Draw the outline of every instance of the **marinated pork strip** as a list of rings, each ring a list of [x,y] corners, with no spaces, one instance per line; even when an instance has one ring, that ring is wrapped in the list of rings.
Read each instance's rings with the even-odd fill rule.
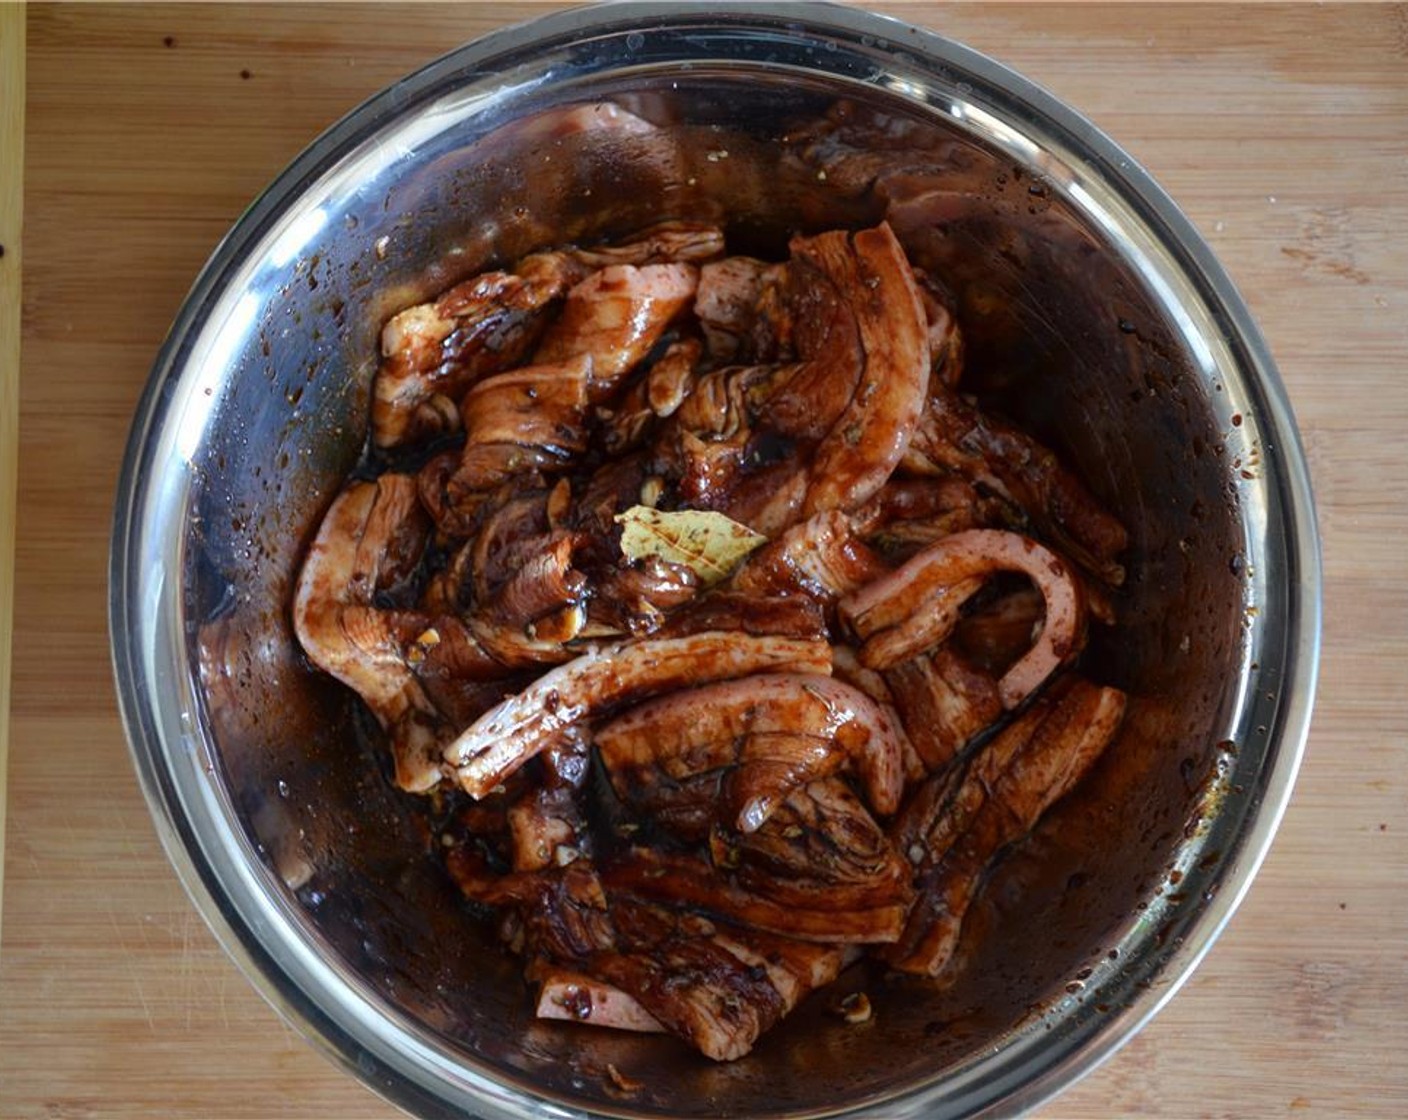
[[[435,300],[406,309],[389,319],[381,334],[382,360],[373,384],[372,429],[374,446],[384,450],[431,439],[460,429],[458,398],[478,380],[520,364],[529,355],[547,321],[546,311],[589,271],[565,253],[543,253],[526,257],[514,271],[490,271],[452,288]]]
[[[501,624],[526,628],[546,616],[583,602],[589,589],[586,575],[574,567],[574,553],[582,544],[576,534],[566,531],[555,531],[531,541],[526,558],[481,607],[484,616]]]
[[[790,461],[773,464],[756,472],[749,472],[750,448],[756,441],[750,430],[745,429],[737,435],[724,438],[705,438],[685,430],[678,437],[678,451],[669,457],[676,466],[676,492],[683,507],[723,512],[733,520],[768,536],[793,519],[805,492],[805,477]]]
[[[693,299],[699,271],[687,262],[643,266],[611,265],[588,277],[569,292],[561,313],[542,338],[533,360],[540,364],[562,363],[574,358],[588,357],[590,373],[588,396],[593,404],[606,400],[660,339],[671,322]]]
[[[989,797],[993,786],[1031,739],[1036,730],[1051,715],[1069,682],[1059,682],[997,733],[982,749],[964,763],[939,769],[915,790],[889,830],[892,842],[921,874],[937,864],[966,830]]]
[[[719,923],[715,928],[711,939],[751,969],[763,969],[769,982],[781,997],[783,1015],[788,1014],[811,992],[834,981],[847,963],[847,950]]]
[[[791,296],[791,271],[788,265],[779,265],[763,273],[760,292],[749,329],[744,353],[751,362],[777,364],[790,362],[797,356],[795,350],[795,309]]]
[[[425,462],[416,475],[417,489],[421,504],[433,521],[437,531],[437,540],[448,545],[463,541],[473,535],[479,508],[456,509],[448,492],[448,484],[458,468],[462,452],[458,450],[446,450],[433,456]]]
[[[494,540],[490,528],[521,530],[541,512],[541,501],[531,498],[508,503],[477,537],[460,548],[445,569],[428,584],[423,600],[429,642],[419,642],[421,655],[437,660],[443,675],[456,676],[438,648],[443,637],[455,643],[442,653],[454,654],[460,674],[475,680],[508,676],[513,670],[568,662],[581,652],[565,645],[580,636],[586,621],[587,576],[574,566],[575,553],[582,543],[579,536],[563,529],[525,538]],[[476,558],[489,556],[486,540],[498,550],[494,563],[475,564]],[[500,562],[506,552],[518,565],[507,573]]]
[[[642,490],[652,476],[651,465],[645,453],[637,452],[606,461],[593,472],[579,492],[574,488],[575,500],[566,518],[569,527],[583,534],[602,556],[614,564],[620,560],[618,545],[620,531],[614,519],[619,514],[641,502]]]
[[[657,771],[649,776],[646,782],[630,788],[628,798],[622,799],[616,792],[616,785],[612,783],[613,796],[621,803],[625,834],[632,835],[646,821],[655,834],[693,843],[705,842],[714,827],[728,818],[731,798],[727,788],[728,780],[738,771],[716,770],[698,774],[678,781],[667,779]]]
[[[792,240],[792,257],[780,282],[764,284],[760,302],[784,300],[795,363],[719,370],[703,378],[679,412],[674,438],[684,462],[680,492],[683,499],[721,512],[771,537],[801,517],[861,505],[888,478],[904,454],[928,391],[929,365],[924,311],[905,254],[886,225],[852,234],[838,231]]]
[[[834,103],[821,119],[789,132],[790,151],[815,171],[825,172],[828,188],[847,198],[874,193],[886,198],[883,188],[887,178],[897,174],[920,175],[950,184],[975,161],[962,143],[920,121],[842,99]],[[973,182],[963,181],[962,186],[977,191],[985,186],[985,179],[977,178]]]
[[[456,510],[446,488],[458,467],[463,451],[450,451],[431,458],[417,475],[418,492],[437,529],[437,542],[450,558],[429,582],[422,605],[435,611],[431,597],[464,611],[477,602],[488,602],[500,586],[537,547],[537,539],[560,525],[549,518],[550,496],[556,500],[567,479],[559,478],[552,484],[542,474],[529,470]]]
[[[653,556],[627,565],[616,564],[593,580],[593,594],[589,604],[589,624],[595,624],[598,634],[645,636],[661,630],[666,621],[668,612],[694,599],[698,590],[698,579],[689,568]],[[714,629],[722,627],[704,626],[699,629]],[[774,629],[767,633],[787,633]]]
[[[542,763],[541,782],[545,788],[569,788],[580,793],[587,782],[592,764],[590,749],[585,743],[569,740],[552,746],[539,757]]]
[[[448,735],[441,738],[441,747],[447,737],[452,737],[457,728],[467,726],[509,695],[526,686],[531,681],[531,674],[521,671],[482,679],[460,675],[428,659],[414,666],[414,670],[428,697],[449,725]],[[504,668],[497,665],[497,672],[505,674]]]
[[[953,388],[958,384],[963,371],[964,349],[963,339],[956,317],[951,310],[952,298],[933,278],[923,271],[915,269],[915,277],[927,322],[927,340],[931,366],[931,385]]]
[[[403,660],[403,649],[391,626],[387,613],[376,608],[351,606],[341,610],[337,621],[341,632],[340,651],[332,653],[335,644],[326,642],[326,634],[313,640],[317,649],[308,653],[316,664],[356,690],[388,735],[394,763],[396,786],[409,792],[425,792],[437,786],[444,775],[441,753],[444,744],[455,732],[429,698],[421,682]],[[312,629],[305,623],[300,640],[308,651]]]
[[[801,591],[828,605],[887,574],[889,569],[857,536],[848,517],[839,511],[827,511],[794,525],[751,555],[731,580],[731,587],[740,593],[759,594],[786,594]]]
[[[388,612],[370,605],[376,596],[403,585],[419,561],[427,540],[428,525],[418,503],[414,478],[404,474],[384,474],[375,482],[351,482],[332,503],[304,560],[294,594],[292,615],[295,633],[312,662],[358,693],[389,736],[398,787],[418,793],[439,784],[442,773],[440,746],[451,733],[407,661]]]
[[[814,776],[834,774],[846,760],[823,741],[793,736],[753,736],[742,753],[758,755],[736,766],[702,771],[673,779],[657,767],[632,770],[628,775],[617,775],[612,785],[623,808],[635,821],[648,822],[657,831],[688,843],[709,843],[719,867],[734,868],[749,839],[765,829],[771,834],[773,818],[796,798],[805,798],[805,791],[818,784]],[[738,818],[751,807],[760,807],[757,816],[764,818],[758,832],[738,833]],[[790,840],[799,837],[792,812],[783,814]],[[872,832],[879,831],[854,795],[848,801],[864,813]],[[789,748],[804,756],[800,763],[784,757]],[[809,881],[806,891],[814,891],[817,884]],[[838,779],[839,789],[850,790]]]
[[[702,839],[714,825],[750,833],[767,820],[792,792],[809,782],[838,772],[849,760],[831,741],[806,736],[777,733],[748,736],[741,740],[694,746],[686,758],[672,758],[667,766],[653,760],[634,760],[609,767],[609,777],[620,800],[636,818],[658,822],[685,839]]]
[[[500,875],[491,869],[484,856],[471,845],[457,845],[446,850],[446,870],[467,899],[485,905],[510,908],[517,915],[515,948],[529,956],[540,955],[555,961],[577,961],[616,946],[618,933],[601,878],[589,859],[578,859],[532,871],[515,871]]]
[[[954,392],[938,387],[931,395],[911,441],[913,452],[905,464],[922,470],[938,468],[955,472],[1014,503],[1043,535],[1093,575],[1113,587],[1122,584],[1125,571],[1117,559],[1128,545],[1128,535],[1122,524],[1103,508],[1076,476],[1059,462],[1055,454],[1025,433],[984,414]]]
[[[602,424],[602,446],[609,455],[615,455],[641,446],[655,421],[671,416],[691,394],[695,381],[695,369],[702,354],[702,344],[695,338],[685,338],[670,344],[656,362],[626,390],[612,409],[598,409],[598,417]]]
[[[933,543],[959,532],[994,524],[995,522],[974,517],[971,510],[965,508],[953,510],[930,519],[893,522],[878,533],[866,539],[866,543],[892,563],[897,564],[907,560]]]
[[[829,907],[863,909],[908,901],[912,869],[846,782],[838,778],[827,778],[796,788],[773,815],[755,832],[740,834],[714,829],[709,841],[714,866],[733,870],[739,886],[771,896],[777,902],[819,909],[821,897]]]
[[[601,447],[610,455],[617,455],[637,449],[646,444],[657,416],[649,406],[647,380],[642,376],[637,376],[617,398],[611,407],[601,406],[594,411],[600,427]]]
[[[419,505],[414,479],[408,475],[387,472],[374,481],[351,481],[331,504],[307,553],[295,598],[295,616],[316,605],[321,609],[336,605],[371,605],[378,596],[399,596],[409,587],[429,539],[429,526]]]
[[[976,510],[982,498],[970,482],[957,476],[914,478],[891,478],[863,505],[850,515],[857,534],[865,536],[881,533],[896,522],[932,520],[962,510]]]
[[[765,366],[740,366],[714,370],[698,378],[662,433],[654,451],[657,459],[674,478],[680,501],[693,508],[720,510],[747,524],[746,515],[733,507],[739,504],[735,492],[750,470],[775,449],[790,455],[791,446],[774,439],[769,444],[753,432],[753,417],[779,378],[785,376],[789,367]],[[795,468],[790,462],[787,468],[795,473]]]
[[[883,674],[908,737],[929,772],[942,768],[958,755],[974,736],[997,721],[1004,711],[996,680],[988,674],[974,669],[946,647],[942,647],[931,654],[923,654],[893,666]]]
[[[833,906],[830,892],[817,890],[814,908],[779,903],[765,890],[748,890],[716,871],[709,862],[692,855],[667,853],[651,848],[636,847],[614,856],[599,869],[604,883],[611,889],[672,905],[699,909],[736,924],[809,942],[838,945],[888,943],[897,939],[904,925],[910,897],[906,891],[896,904],[850,909]]]
[[[460,403],[466,431],[467,450],[479,445],[512,445],[541,449],[555,462],[564,462],[587,448],[586,402],[592,362],[588,355],[575,355],[558,362],[536,364],[490,377],[471,388]]]
[[[433,573],[427,581],[418,606],[427,616],[456,615],[471,608],[473,602],[471,560],[471,541],[451,551],[443,567]]]
[[[790,341],[797,360],[776,379],[766,403],[766,427],[813,447],[833,428],[857,393],[867,361],[867,350],[862,333],[861,312],[853,297],[854,248],[847,233],[838,231],[792,240],[792,256],[778,286],[768,288],[782,293],[790,321]]]
[[[1047,548],[1028,538],[1001,530],[972,530],[946,537],[927,548],[891,574],[840,602],[841,615],[864,643],[858,653],[863,664],[873,668],[887,668],[945,640],[957,623],[959,607],[979,589],[983,578],[1001,570],[1027,574],[1044,598],[1044,624],[1032,647],[1000,678],[999,691],[1004,708],[1013,709],[1058,667],[1078,652],[1084,639],[1085,616],[1082,587],[1067,565]]]
[[[715,365],[727,365],[752,358],[750,338],[767,277],[786,267],[743,256],[734,256],[702,265],[693,311],[702,329],[710,358]]]
[[[612,985],[581,972],[556,965],[536,962],[527,969],[528,978],[539,985],[534,1014],[541,1019],[561,1020],[640,1033],[661,1033],[667,1029],[635,999]]]
[[[966,827],[974,811],[982,804],[987,792],[974,778],[970,781],[969,766],[953,765],[936,771],[913,788],[901,813],[890,826],[889,837],[893,847],[910,865],[912,882],[918,881],[923,872],[932,868],[946,853],[961,828]],[[1009,745],[1002,757],[1008,761],[1017,747],[1025,744],[1042,713],[1034,713],[1024,726],[1013,731],[1005,741]],[[966,796],[962,799],[957,798],[961,790]]]
[[[602,269],[617,265],[641,267],[659,264],[684,263],[704,264],[722,256],[726,244],[721,227],[710,223],[681,220],[668,220],[632,234],[619,245],[602,245],[570,250],[574,259],[591,269]]]
[[[864,356],[864,367],[849,403],[819,446],[809,469],[809,483],[801,514],[808,516],[830,509],[852,510],[867,501],[887,480],[904,455],[928,395],[929,373],[926,319],[905,253],[886,224],[847,236],[827,234],[793,241],[793,255],[814,265],[830,279],[853,310]]]
[[[533,872],[556,866],[565,866],[590,853],[591,845],[585,821],[570,786],[558,786],[551,788],[541,788],[520,798],[508,809],[507,818],[512,856],[512,867],[515,872]]]
[[[489,711],[446,747],[443,758],[455,769],[462,788],[476,798],[485,796],[510,774],[581,721],[607,714],[612,708],[696,682],[723,679],[772,670],[793,670],[825,675],[830,670],[830,650],[826,642],[715,632],[674,639],[647,640],[595,649],[544,675],[527,689]]]
[[[824,779],[839,772],[849,760],[845,752],[837,750],[831,741],[782,733],[749,735],[736,750],[725,744],[713,753],[723,757],[738,756],[742,761],[735,765],[708,769],[700,768],[699,773],[723,772],[715,813],[715,837],[724,830],[748,835],[762,827],[791,795],[811,782]],[[703,750],[697,747],[691,753],[695,762]]]
[[[671,613],[657,633],[658,637],[679,637],[712,631],[732,631],[756,636],[783,636],[801,640],[827,641],[828,634],[823,614],[817,603],[808,597],[775,595],[757,596],[734,591],[714,589],[682,605]]]
[[[517,872],[501,873],[495,870],[488,859],[476,844],[456,844],[445,851],[446,870],[465,898],[473,902],[489,906],[515,906],[534,902],[551,879],[546,875],[535,872]],[[506,806],[501,803],[495,805],[494,830],[506,827]],[[601,944],[611,944],[611,937],[601,939]],[[488,815],[482,812],[478,815],[483,823]]]
[[[712,370],[697,379],[688,395],[674,413],[678,430],[713,441],[735,441],[742,447],[751,432],[755,414],[766,400],[779,380],[788,376],[794,367],[769,365],[738,365]]]
[[[894,698],[883,674],[862,665],[853,646],[835,643],[832,648],[832,677],[858,688],[878,704],[893,707]]]
[[[783,1000],[763,969],[746,964],[724,947],[706,937],[669,937],[636,952],[598,952],[585,964],[586,971],[629,993],[657,1021],[714,1061],[734,1060],[748,1053],[762,1033],[771,1028],[784,1014]]]
[[[659,418],[667,418],[676,412],[693,391],[696,378],[696,369],[702,357],[703,345],[697,338],[684,338],[669,345],[659,360],[651,367],[645,380],[646,402],[654,415]]]
[[[862,665],[854,648],[844,644],[835,644],[832,648],[833,663],[832,676],[857,688],[890,713],[893,721],[903,725],[899,712],[895,708],[893,695],[883,674]],[[907,732],[903,741],[903,768],[907,784],[921,780],[928,771]]]
[[[589,860],[579,859],[561,866],[510,877],[527,879],[518,908],[525,955],[538,955],[557,960],[579,960],[615,946],[619,932],[608,896],[598,873]]]
[[[882,311],[878,298],[894,299],[913,278],[893,267],[904,256],[885,227],[852,235],[840,231],[795,241],[784,283],[765,285],[764,299],[785,300],[785,311],[759,313],[759,321],[774,321],[787,335],[797,362],[719,373],[727,379],[728,427],[714,439],[683,440],[688,468],[679,489],[683,498],[713,507],[770,538],[805,516],[862,503],[895,467],[924,396],[928,366],[919,352],[905,353],[917,332],[883,326],[873,320]],[[679,415],[688,427],[695,411],[688,401]],[[919,316],[918,296],[910,291],[910,309]],[[908,306],[903,299],[897,305],[902,318]]]
[[[973,610],[965,613],[955,628],[949,645],[974,667],[986,673],[1000,673],[1017,660],[1030,646],[1043,618],[1044,604],[1041,594],[1034,586],[1024,586],[1005,593]],[[1086,605],[1093,608],[1093,600]]]
[[[892,479],[868,502],[851,516],[857,532],[866,543],[892,562],[905,559],[945,536],[975,528],[1011,528],[1014,521],[1005,502],[980,494],[971,484],[956,476],[934,478]]]
[[[703,686],[646,702],[596,731],[595,742],[618,790],[628,790],[638,776],[657,768],[667,777],[675,780],[741,763],[764,761],[786,762],[783,772],[798,786],[832,771],[846,758],[859,776],[876,811],[887,815],[897,810],[904,785],[902,732],[890,715],[862,692],[825,675],[762,674]],[[781,788],[761,793],[742,807],[736,824],[741,832],[755,831],[791,789]]]
[[[582,650],[568,644],[578,637],[586,624],[586,608],[581,602],[572,602],[558,610],[526,624],[504,623],[479,613],[469,616],[466,623],[476,642],[504,667],[506,673],[516,670],[562,665],[580,656]]]
[[[919,896],[900,942],[887,951],[887,960],[898,970],[932,976],[939,975],[957,947],[963,920],[987,872],[1004,849],[1034,829],[1045,812],[1077,784],[1116,735],[1126,707],[1124,693],[1078,680],[1073,684],[989,788],[990,794],[964,831],[931,870],[921,877]]]
[[[583,967],[614,976],[638,989],[640,998],[585,972],[537,961],[528,968],[529,979],[539,983],[538,1016],[654,1033],[666,1029],[641,1001],[650,1002],[682,1037],[719,1061],[746,1053],[763,1029],[761,1021],[786,1015],[809,993],[835,979],[848,960],[845,950],[802,942],[628,902],[614,904],[620,926],[640,931],[626,940],[627,951],[593,956]],[[660,969],[649,963],[662,956],[681,969],[674,983],[662,982]],[[764,979],[771,992],[756,985]]]
[[[553,363],[542,363],[489,378],[469,390],[460,406],[467,439],[458,467],[445,486],[452,506],[460,508],[483,500],[483,496],[504,483],[531,472],[564,468],[587,447],[587,403],[591,359],[581,354]]]
[[[803,516],[803,505],[809,484],[806,470],[790,460],[790,450],[782,458],[743,475],[722,507],[729,517],[766,536],[772,537]],[[745,463],[749,455],[745,449]]]
[[[372,414],[373,442],[384,450],[426,440],[460,429],[457,400],[476,380],[521,365],[538,342],[554,304],[598,269],[709,260],[721,254],[724,238],[718,226],[692,222],[666,222],[641,232],[623,244],[535,254],[526,257],[513,271],[491,270],[454,287],[435,300],[406,309],[390,319],[382,330],[382,362],[374,382]]]
[[[500,680],[509,675],[503,663],[495,658],[475,637],[471,629],[461,617],[450,613],[432,614],[419,610],[385,612],[388,623],[401,647],[403,660],[424,680],[437,676],[447,679],[481,682]]]
[[[505,577],[493,570],[498,564],[475,567],[475,558],[487,551],[481,547],[490,533],[486,530],[457,550],[448,566],[427,584],[420,612],[409,612],[405,625],[414,627],[419,616],[428,640],[419,641],[414,630],[405,640],[436,674],[442,677],[482,680],[513,675],[514,670],[566,663],[580,654],[581,649],[566,645],[582,637],[587,621],[588,577],[575,566],[575,554],[581,545],[580,536],[563,530],[498,544],[520,565]],[[490,588],[480,599],[471,583]],[[441,650],[442,638],[453,643]]]
[[[770,263],[742,256],[732,257],[703,266],[694,311],[705,339],[711,364],[718,367],[734,364],[777,364],[791,361],[794,356],[794,312],[790,298],[791,276],[789,263]]]
[[[883,580],[877,581],[840,604],[840,613],[852,636],[860,640],[858,655],[863,665],[883,670],[943,641],[957,624],[965,603],[982,589],[984,581],[981,576],[966,576],[949,583],[917,578],[907,579],[925,560],[930,551],[941,547],[949,538],[943,538],[913,557]],[[886,600],[864,612],[859,621],[850,617],[846,605],[853,601],[862,602],[877,587],[890,588]]]

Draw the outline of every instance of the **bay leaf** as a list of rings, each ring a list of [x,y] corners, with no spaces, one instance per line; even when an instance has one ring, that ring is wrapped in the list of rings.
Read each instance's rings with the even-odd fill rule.
[[[613,519],[622,526],[621,552],[629,559],[637,560],[652,556],[688,567],[706,587],[728,576],[743,559],[768,539],[719,512],[691,510],[665,512],[643,505],[635,505]]]

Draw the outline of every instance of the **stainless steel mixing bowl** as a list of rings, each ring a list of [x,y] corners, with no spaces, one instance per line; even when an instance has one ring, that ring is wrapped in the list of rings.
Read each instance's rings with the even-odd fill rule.
[[[241,218],[200,276],[158,358],[135,422],[119,491],[111,575],[111,629],[121,703],[138,770],[170,856],[202,912],[260,990],[307,1034],[392,1101],[424,1116],[950,1116],[1019,1110],[1045,1098],[1108,1056],[1175,992],[1245,893],[1289,796],[1310,713],[1319,635],[1319,567],[1310,492],[1292,418],[1265,345],[1222,269],[1177,208],[1119,148],[1081,117],[1015,74],[956,43],[874,15],[833,7],[641,4],[570,11],[492,35],[443,58],[366,103],[316,141]],[[877,1013],[863,1030],[844,1024],[811,1000],[739,1063],[713,1066],[672,1040],[534,1022],[517,966],[466,913],[427,850],[418,806],[383,780],[377,737],[347,693],[309,670],[291,638],[285,602],[309,533],[363,446],[377,332],[387,314],[487,265],[549,242],[621,232],[667,215],[715,214],[740,246],[775,251],[791,230],[876,221],[886,206],[864,182],[825,182],[780,158],[782,133],[840,99],[920,121],[931,140],[876,157],[925,164],[940,201],[920,216],[891,214],[913,255],[952,286],[984,390],[1069,457],[1133,532],[1119,625],[1091,648],[1092,671],[1132,692],[1131,719],[1095,774],[1000,869],[973,924],[970,969],[952,990],[864,978]],[[660,126],[649,138],[553,138],[525,123],[556,104],[612,99]],[[610,1062],[641,1084],[625,1095],[603,1073]]]

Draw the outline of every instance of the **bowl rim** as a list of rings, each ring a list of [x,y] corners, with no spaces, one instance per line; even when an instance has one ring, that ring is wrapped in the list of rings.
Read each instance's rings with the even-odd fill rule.
[[[195,803],[171,759],[184,750],[199,765],[211,765],[196,742],[172,744],[159,712],[158,689],[168,668],[148,643],[173,635],[173,619],[144,616],[152,497],[147,486],[176,385],[189,372],[188,358],[225,278],[253,251],[274,220],[309,184],[404,110],[448,82],[482,75],[550,42],[691,27],[839,38],[853,48],[847,58],[874,57],[882,68],[902,50],[919,69],[952,71],[994,90],[1085,154],[1119,197],[1133,204],[1205,302],[1222,318],[1258,406],[1262,427],[1275,445],[1276,500],[1285,534],[1285,663],[1268,755],[1249,809],[1251,824],[1236,834],[1239,849],[1222,873],[1218,894],[1199,911],[1185,938],[1153,966],[1150,988],[1018,1083],[967,1084],[956,1098],[949,1083],[929,1081],[883,1102],[884,1116],[928,1115],[929,1106],[957,1105],[969,1116],[1034,1108],[1107,1060],[1171,999],[1205,955],[1249,889],[1286,809],[1306,742],[1318,671],[1322,606],[1320,550],[1309,473],[1284,386],[1250,311],[1194,226],[1140,165],[1087,119],[1015,71],[941,35],[871,12],[830,4],[755,3],[729,8],[698,0],[678,3],[628,1],[566,10],[495,31],[442,56],[365,101],[319,136],[274,179],[219,243],[193,285],[161,347],[135,414],[117,488],[109,572],[109,627],[120,712],[139,779],[164,848],[192,900],[224,947],[261,994],[312,1043],[393,1104],[421,1116],[459,1116],[466,1101],[504,1117],[613,1115],[524,1098],[505,1079],[467,1071],[456,1099],[421,1083],[407,1064],[331,1013],[326,992],[310,993],[295,979],[296,962],[271,949],[272,926],[252,922],[245,906],[233,897],[229,869],[216,866],[200,835],[200,814],[219,812],[219,805]],[[871,1114],[864,1102],[834,1116]]]

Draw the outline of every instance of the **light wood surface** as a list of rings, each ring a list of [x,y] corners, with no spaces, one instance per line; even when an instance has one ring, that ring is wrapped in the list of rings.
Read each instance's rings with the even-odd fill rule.
[[[0,934],[3,934],[3,898],[6,801],[5,797],[9,728],[11,635],[13,612],[14,550],[16,529],[16,477],[19,401],[20,326],[20,238],[22,214],[22,177],[24,146],[25,12],[22,4],[0,8]]]
[[[394,1112],[285,1028],[220,952],[165,863],[131,771],[113,699],[105,632],[105,571],[112,492],[131,410],[164,332],[204,257],[254,194],[327,123],[394,78],[490,27],[549,7],[498,3],[471,7],[32,7],[29,12],[29,84],[15,655],[0,995],[0,1114],[8,1118],[112,1117],[387,1118]],[[1302,778],[1274,849],[1241,912],[1183,992],[1128,1048],[1041,1113],[1045,1117],[1408,1116],[1408,582],[1403,579],[1408,506],[1408,12],[1402,7],[946,7],[886,5],[1008,62],[1086,112],[1148,167],[1204,232],[1250,302],[1278,358],[1306,438],[1320,505],[1327,583],[1322,686]],[[0,281],[13,274],[9,236]],[[0,112],[14,112],[7,83]]]

